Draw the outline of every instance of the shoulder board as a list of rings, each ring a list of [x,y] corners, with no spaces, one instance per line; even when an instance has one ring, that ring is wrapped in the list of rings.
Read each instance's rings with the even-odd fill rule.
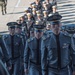
[[[72,34],[66,33],[62,35],[69,37],[72,37]]]
[[[24,37],[25,35],[26,37],[26,35],[22,33],[21,35]]]
[[[16,36],[20,38],[22,38],[22,36],[18,34]]]
[[[2,38],[6,39],[7,37],[8,39],[8,35],[3,35]]]
[[[16,34],[17,37],[20,37],[20,35]]]
[[[42,39],[45,40],[51,36],[49,35],[45,36],[43,36]]]
[[[30,42],[35,38],[33,37],[34,38],[30,38],[26,41]]]

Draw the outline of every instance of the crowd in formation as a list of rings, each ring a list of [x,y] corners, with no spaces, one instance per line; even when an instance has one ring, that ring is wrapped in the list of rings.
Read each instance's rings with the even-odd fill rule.
[[[64,28],[61,28],[62,24],[61,23],[62,16],[57,11],[57,1],[55,0],[35,0],[35,2],[31,3],[29,7],[25,10],[25,14],[19,18],[16,22],[11,22],[7,23],[9,33],[4,35],[0,35],[0,48],[1,46],[0,53],[0,75],[75,75],[75,35],[70,35],[66,30],[65,32]]]

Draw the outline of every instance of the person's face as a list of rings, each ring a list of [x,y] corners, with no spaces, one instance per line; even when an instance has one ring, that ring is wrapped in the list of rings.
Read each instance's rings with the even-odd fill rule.
[[[41,31],[36,30],[35,32],[34,30],[34,36],[38,39],[42,37],[43,36],[43,32]]]
[[[45,4],[42,6],[45,8],[47,8],[47,5]]]
[[[48,16],[48,14],[46,13],[44,13],[44,16]]]
[[[31,15],[28,15],[28,19],[31,19]]]
[[[61,32],[60,31],[61,24],[55,24],[50,26],[52,27],[51,28],[53,32],[57,33]]]
[[[14,34],[15,32],[15,28],[8,28],[10,34]]]
[[[17,23],[20,24],[21,22],[21,20],[18,20]]]
[[[21,33],[22,30],[19,28],[15,28],[15,33]]]
[[[56,12],[56,8],[51,9],[54,11],[52,12]]]
[[[51,25],[47,25],[46,28],[48,30],[52,29],[51,28]]]
[[[39,19],[41,19],[41,15],[40,15],[36,17]]]
[[[34,9],[33,14],[36,14],[36,10],[35,11]]]

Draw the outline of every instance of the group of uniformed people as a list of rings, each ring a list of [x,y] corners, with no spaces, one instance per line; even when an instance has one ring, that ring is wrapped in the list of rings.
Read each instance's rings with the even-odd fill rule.
[[[71,35],[66,31],[62,29],[61,28],[62,24],[61,23],[62,16],[57,12],[57,4],[56,0],[47,0],[43,1],[39,0],[35,0],[35,2],[31,3],[27,10],[25,12],[24,16],[20,17],[17,21],[18,22],[11,22],[7,23],[9,33],[2,36],[1,34],[0,39],[0,47],[1,45],[0,54],[0,75],[75,75],[75,35],[73,34]]]

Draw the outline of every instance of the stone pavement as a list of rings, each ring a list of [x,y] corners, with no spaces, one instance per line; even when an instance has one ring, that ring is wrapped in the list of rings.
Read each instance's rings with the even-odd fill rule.
[[[63,25],[74,24],[75,24],[75,0],[60,0],[62,1],[58,1],[58,11],[63,17],[61,21],[62,21]]]

